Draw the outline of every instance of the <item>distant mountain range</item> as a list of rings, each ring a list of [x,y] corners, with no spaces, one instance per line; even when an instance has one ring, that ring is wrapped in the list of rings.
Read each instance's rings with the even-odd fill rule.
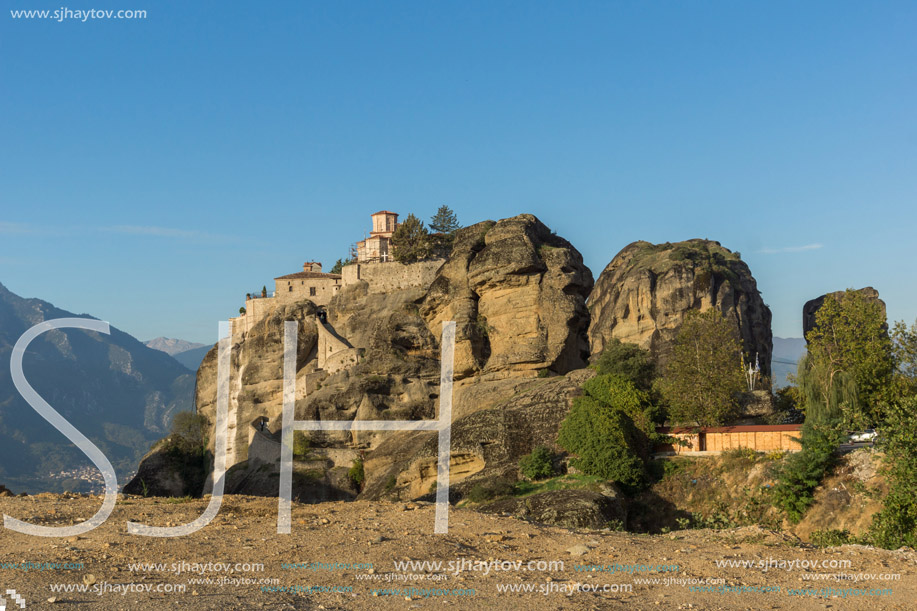
[[[789,383],[787,376],[791,374],[795,375],[799,359],[806,354],[806,341],[802,338],[785,338],[773,337],[772,368],[772,375],[774,386],[779,387],[785,386]]]
[[[174,413],[192,408],[195,375],[168,354],[151,348],[112,326],[110,335],[74,329],[53,330],[40,335],[28,346],[23,363],[24,373],[31,386],[56,410],[100,448],[113,464],[122,485],[152,443],[168,433]],[[100,475],[82,452],[34,411],[13,386],[9,365],[13,346],[25,331],[41,321],[67,317],[93,318],[86,314],[76,315],[42,300],[19,297],[0,284],[0,481],[16,492],[58,491],[99,489],[92,477]]]
[[[185,340],[162,337],[157,338],[144,342],[147,347],[164,352],[169,355],[172,356],[194,349],[204,347],[205,344],[189,342]]]
[[[214,346],[210,345],[190,342],[184,340],[160,337],[155,339],[147,341],[146,345],[151,348],[167,353],[183,365],[192,371],[196,372],[207,353]]]

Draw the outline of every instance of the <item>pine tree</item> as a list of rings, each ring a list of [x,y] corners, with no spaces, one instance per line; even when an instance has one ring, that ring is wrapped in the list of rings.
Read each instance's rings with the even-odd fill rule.
[[[430,220],[429,227],[432,232],[453,235],[461,227],[454,212],[448,206],[444,205],[439,208],[437,212]]]

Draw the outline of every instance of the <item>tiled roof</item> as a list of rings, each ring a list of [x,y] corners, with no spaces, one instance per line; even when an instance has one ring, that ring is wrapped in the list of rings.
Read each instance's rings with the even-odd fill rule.
[[[342,275],[327,273],[303,271],[274,278],[275,280],[306,279],[317,279],[321,278],[330,279],[340,279]]]
[[[383,210],[372,214],[371,216],[374,216],[382,214],[387,214],[398,215],[398,213],[393,212],[385,210]]]

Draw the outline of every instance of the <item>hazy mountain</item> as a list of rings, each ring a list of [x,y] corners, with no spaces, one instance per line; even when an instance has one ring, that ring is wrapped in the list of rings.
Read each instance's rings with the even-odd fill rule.
[[[772,376],[775,387],[780,387],[788,384],[787,375],[796,373],[798,362],[801,357],[806,354],[806,341],[802,338],[785,338],[773,337],[772,370]]]
[[[195,348],[182,352],[173,355],[173,358],[189,369],[196,372],[207,353],[211,350],[212,346],[208,345],[203,345],[203,346]]]
[[[103,451],[115,467],[121,485],[153,442],[167,434],[174,413],[191,408],[195,376],[166,353],[149,348],[129,335],[112,327],[110,335],[74,329],[48,331],[33,340],[25,354],[23,366],[27,380],[43,398]],[[99,473],[81,451],[36,413],[13,387],[9,366],[12,347],[25,331],[41,321],[77,316],[42,300],[21,298],[0,285],[0,481],[16,491],[53,491],[87,489],[88,483],[74,480],[81,469],[88,478]],[[92,318],[85,314],[77,317]]]
[[[159,337],[145,342],[145,345],[150,348],[164,352],[170,356],[174,356],[180,353],[206,346],[203,344],[190,342],[183,340],[163,337]]]

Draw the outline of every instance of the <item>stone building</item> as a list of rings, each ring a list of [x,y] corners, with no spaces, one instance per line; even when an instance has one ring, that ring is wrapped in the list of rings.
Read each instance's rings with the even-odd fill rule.
[[[398,214],[390,211],[383,210],[371,215],[373,227],[370,236],[361,241],[357,242],[357,261],[362,263],[369,262],[383,262],[392,260],[390,240],[398,225]]]
[[[303,266],[303,271],[275,278],[275,296],[278,302],[287,302],[298,301],[302,299],[308,299],[317,305],[327,305],[331,299],[341,288],[342,277],[338,274],[323,273],[321,262],[306,262]]]

